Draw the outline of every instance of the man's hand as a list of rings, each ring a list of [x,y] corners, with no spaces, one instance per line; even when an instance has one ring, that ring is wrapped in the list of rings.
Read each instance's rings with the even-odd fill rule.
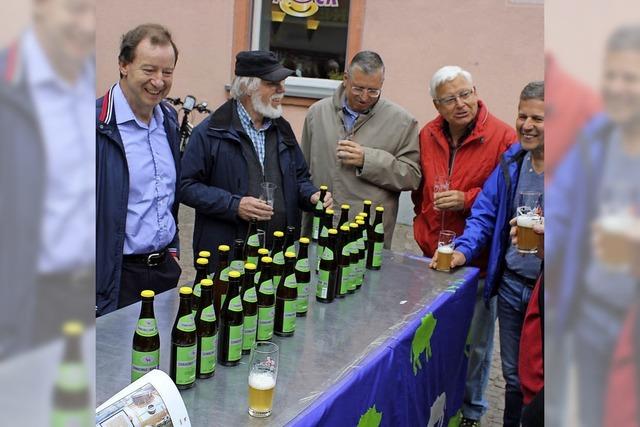
[[[254,218],[259,221],[269,221],[273,215],[273,208],[263,201],[254,197],[248,196],[241,198],[238,208],[238,216],[247,222]]]
[[[339,160],[345,165],[356,166],[354,167],[362,168],[364,164],[364,151],[361,145],[353,141],[347,140],[339,140],[337,144],[336,155]]]
[[[324,209],[329,209],[333,207],[333,202],[332,195],[331,193],[327,191],[324,199],[323,204]],[[320,191],[319,191],[315,193],[310,197],[310,203],[315,206],[315,205],[318,201],[320,196]]]
[[[455,250],[452,255],[452,259],[450,264],[450,268],[452,269],[459,266],[464,266],[466,263],[466,258],[462,252]],[[429,268],[436,269],[437,263],[438,251],[436,250],[429,265]]]
[[[464,209],[465,194],[463,191],[453,190],[439,192],[434,194],[434,208],[439,211],[441,210],[445,211],[450,210],[460,210]]]

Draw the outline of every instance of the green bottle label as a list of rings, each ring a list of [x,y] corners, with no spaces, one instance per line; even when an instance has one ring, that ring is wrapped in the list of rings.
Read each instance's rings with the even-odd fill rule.
[[[250,246],[258,248],[260,244],[258,234],[253,234],[248,238],[247,243]]]
[[[290,274],[290,275],[286,277],[284,282],[284,286],[288,288],[297,288],[297,284],[295,276],[295,274]]]
[[[54,427],[89,426],[95,418],[95,414],[89,409],[79,409],[71,410],[55,409],[52,411],[51,426]]]
[[[244,274],[244,261],[242,260],[233,260],[230,265],[230,269],[233,271],[237,271],[241,273],[242,274]]]
[[[350,288],[351,278],[351,268],[348,266],[346,266],[342,268],[341,280],[340,285],[340,294],[346,294],[349,288]]]
[[[298,282],[297,285],[298,290],[297,297],[297,313],[306,313],[308,309],[309,282]]]
[[[73,392],[84,390],[88,387],[88,381],[86,369],[82,363],[74,362],[68,362],[61,365],[58,370],[58,375],[56,381],[56,387],[64,391]]]
[[[257,265],[258,261],[258,256],[248,256],[247,258],[247,262],[250,263],[254,263],[252,264]]]
[[[306,273],[310,271],[309,262],[308,258],[302,258],[296,262],[295,269],[300,272]]]
[[[259,271],[255,274],[254,279],[254,281],[255,285],[259,286],[260,281],[259,281],[261,273],[261,271]]]
[[[316,296],[323,299],[327,298],[328,287],[329,277],[329,272],[321,269],[318,274],[318,279],[316,287]]]
[[[242,303],[240,297],[241,296],[236,296],[230,301],[229,306],[229,310],[231,311],[238,312],[242,312]]]
[[[202,337],[200,343],[200,374],[207,374],[211,373],[215,371],[216,364],[217,348],[217,333],[212,336],[206,337]]]
[[[372,265],[375,267],[380,267],[382,263],[382,257],[383,243],[381,242],[375,242],[374,245],[373,252]]]
[[[384,234],[384,227],[382,223],[380,223],[375,226],[374,231],[376,233],[382,235]]]
[[[257,335],[257,339],[261,341],[265,341],[271,339],[273,335],[274,321],[274,306],[268,307],[258,307],[258,318]]]
[[[199,283],[193,287],[193,294],[194,296],[199,298],[201,295],[201,284]]]
[[[221,294],[221,300],[220,307],[223,307],[226,299],[226,293],[222,293],[224,294]]]
[[[274,294],[274,289],[272,279],[270,279],[261,283],[259,288],[260,292],[267,295],[271,295]]]
[[[237,361],[241,359],[241,355],[243,336],[243,324],[238,326],[229,326],[229,334],[228,357],[228,361]]]
[[[322,255],[322,259],[328,261],[333,261],[334,257],[334,255],[333,251],[329,248],[325,248]]]
[[[319,231],[319,226],[320,220],[318,217],[314,217],[312,223],[312,237],[315,241],[316,240],[318,239]]]
[[[181,346],[177,346],[176,351],[176,385],[185,385],[193,383],[195,381],[196,367],[197,345],[195,345],[185,347]]]
[[[256,339],[257,319],[258,315],[253,315],[244,317],[243,331],[242,350],[250,350]]]
[[[316,260],[316,271],[318,271],[320,267],[320,263],[323,256],[324,248],[324,246],[318,245],[317,249]]]
[[[285,252],[291,252],[295,254],[296,253],[295,249],[295,245],[293,244],[291,245],[290,246],[286,248]]]
[[[154,336],[158,334],[157,324],[155,318],[143,318],[138,320],[136,331],[137,334],[144,337],[149,337]]]
[[[295,331],[296,323],[296,309],[297,309],[295,300],[291,301],[284,301],[283,317],[282,330],[285,333],[291,332]]]
[[[255,287],[251,287],[244,293],[243,300],[249,303],[253,303],[257,302],[257,295]]]
[[[159,350],[148,352],[143,352],[132,350],[132,357],[131,380],[133,382],[152,370],[159,368]]]
[[[179,318],[177,326],[177,329],[181,331],[188,332],[192,332],[196,330],[196,328],[193,314],[189,312],[189,314],[183,316]]]
[[[230,270],[230,266],[228,266],[224,268],[220,274],[220,280],[223,282],[228,282],[229,275],[228,277],[228,275]]]
[[[202,310],[200,318],[203,321],[213,323],[211,322],[215,322],[216,318],[215,312],[214,308],[212,304]]]
[[[275,254],[273,258],[273,264],[282,265],[284,265],[284,255],[282,251],[280,251]]]

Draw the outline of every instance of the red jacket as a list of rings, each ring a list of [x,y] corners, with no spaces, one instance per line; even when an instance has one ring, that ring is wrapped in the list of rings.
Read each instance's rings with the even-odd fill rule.
[[[500,155],[516,141],[516,135],[513,128],[490,114],[486,106],[481,100],[479,104],[475,127],[458,148],[450,172],[449,168],[450,148],[443,129],[446,120],[440,115],[422,128],[419,138],[421,154],[422,180],[420,187],[412,193],[415,214],[414,223],[414,238],[426,256],[432,257],[436,249],[438,237],[441,227],[441,213],[433,209],[433,188],[436,175],[448,174],[450,178],[450,190],[465,191],[464,209],[460,211],[445,211],[444,216],[444,229],[452,230],[459,236],[463,232],[466,220],[477,195],[481,190],[485,181],[499,163]],[[486,256],[481,256],[473,265],[480,266],[483,270],[486,265]]]
[[[542,272],[538,280],[530,298],[526,312],[521,335],[519,351],[519,365],[518,369],[523,397],[523,401],[524,405],[528,405],[541,390],[544,386],[544,350],[543,346],[544,340],[543,330],[544,318],[544,308],[543,304],[544,292],[544,276]]]

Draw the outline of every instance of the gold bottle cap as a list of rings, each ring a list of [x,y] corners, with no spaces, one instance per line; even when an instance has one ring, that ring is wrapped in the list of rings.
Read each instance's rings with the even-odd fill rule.
[[[285,258],[296,258],[296,254],[293,252],[288,251],[286,252],[285,253]]]
[[[363,219],[368,217],[368,214],[365,212],[361,212],[357,214],[359,215],[357,216],[359,216],[363,217]]]
[[[184,287],[180,287],[179,292],[179,294],[184,295],[191,295],[192,293],[192,288],[187,286],[182,286]]]
[[[272,263],[272,258],[268,256],[265,256],[261,258],[261,262],[264,263]]]
[[[224,252],[229,251],[230,251],[230,247],[227,245],[223,244],[218,246],[218,251]]]
[[[200,265],[208,265],[209,262],[207,258],[198,258],[196,261],[197,264]]]
[[[384,211],[384,207],[382,206],[378,206],[377,208],[376,206],[376,211],[378,212],[382,212]]]
[[[151,298],[155,296],[155,292],[152,290],[143,290],[140,295],[142,296],[140,297]]]
[[[258,249],[258,254],[261,255],[267,255],[269,254],[269,250],[265,248],[262,248]]]
[[[213,284],[213,280],[209,279],[203,279],[200,281],[200,285],[203,286],[212,286]]]
[[[212,255],[211,254],[209,251],[203,250],[204,251],[200,251],[198,254],[199,257],[208,258]]]
[[[332,228],[333,229],[330,229],[329,228],[328,233],[333,235],[338,234],[338,231],[337,230]]]
[[[358,220],[355,222],[359,225],[363,225],[366,223],[362,220]]]
[[[341,207],[341,209],[350,209],[350,205],[346,204],[342,204]]]
[[[332,209],[326,209],[326,211],[325,212],[330,215],[334,215],[335,211]]]
[[[351,223],[348,225],[352,228],[358,228],[358,224],[356,223]]]
[[[235,279],[240,278],[241,275],[239,271],[233,270],[229,272],[228,276]]]
[[[245,270],[255,270],[257,268],[255,264],[250,262],[246,262],[244,266]]]
[[[372,203],[372,201],[370,200],[364,200],[363,203],[365,205],[371,205]]]
[[[348,232],[349,231],[349,227],[346,225],[342,225],[340,228],[341,232],[342,231]]]
[[[299,240],[300,243],[303,244],[309,244],[310,242],[309,238],[305,237],[301,237]]]
[[[328,190],[328,187],[326,185],[322,185],[318,188],[321,190],[326,190],[324,191]]]
[[[357,215],[354,219],[355,222],[360,221],[364,221],[364,217],[360,215]]]
[[[274,237],[284,237],[284,233],[281,231],[275,231],[273,234]]]

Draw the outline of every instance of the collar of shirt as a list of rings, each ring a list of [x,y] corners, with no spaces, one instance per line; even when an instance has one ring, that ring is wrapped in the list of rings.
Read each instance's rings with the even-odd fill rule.
[[[250,135],[250,129],[254,129],[256,131],[263,131],[269,128],[272,124],[272,120],[268,118],[264,118],[262,127],[259,129],[255,128],[250,116],[240,101],[236,101],[238,115],[243,126],[246,132]]]
[[[357,112],[353,110],[349,107],[346,98],[347,97],[343,98],[343,112],[349,115],[354,121],[359,117],[360,113]]]
[[[468,125],[463,134],[458,141],[454,141],[451,134],[447,120],[443,120],[442,125],[442,129],[444,134],[448,141],[450,146],[456,148],[460,145],[458,142],[463,141],[472,133],[475,128],[478,119],[477,115],[469,125]]]
[[[113,94],[114,106],[116,113],[117,111],[116,118],[117,124],[120,125],[133,121],[140,127],[144,129],[154,130],[158,126],[163,123],[164,115],[160,106],[156,105],[153,111],[153,120],[148,125],[138,119],[133,112],[120,86],[119,82],[114,88]]]

